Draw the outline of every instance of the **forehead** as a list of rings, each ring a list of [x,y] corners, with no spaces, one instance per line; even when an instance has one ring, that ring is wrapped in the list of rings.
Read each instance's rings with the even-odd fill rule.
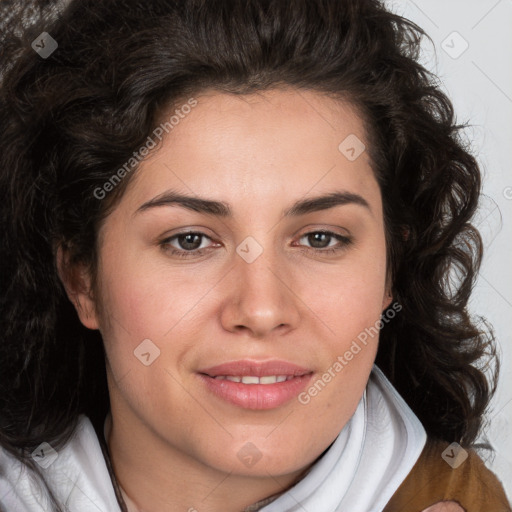
[[[368,153],[365,149],[368,143],[362,120],[353,106],[348,103],[329,98],[316,92],[280,89],[242,96],[211,91],[194,97],[197,103],[191,110],[186,108],[154,154],[141,164],[135,175],[129,196],[132,207],[161,193],[167,188],[178,189],[185,193],[232,201],[258,202],[264,200],[286,202],[296,196],[303,196],[310,191],[318,193],[341,188],[357,193],[374,194],[376,185]],[[179,109],[179,105],[161,115],[160,123],[164,123]]]
[[[197,97],[197,104],[191,112],[182,119],[169,136],[174,146],[196,144],[198,135],[202,137],[200,142],[205,144],[205,151],[215,146],[216,154],[221,155],[229,151],[230,155],[237,152],[244,156],[250,149],[260,150],[264,145],[266,154],[276,154],[278,149],[291,157],[298,152],[296,144],[301,140],[309,142],[299,150],[301,154],[317,153],[325,148],[336,149],[341,141],[351,134],[358,135],[361,140],[366,138],[363,122],[354,106],[346,101],[336,100],[318,92],[293,89],[275,89],[247,95],[236,95],[210,91]],[[245,142],[243,147],[236,145],[241,139]]]

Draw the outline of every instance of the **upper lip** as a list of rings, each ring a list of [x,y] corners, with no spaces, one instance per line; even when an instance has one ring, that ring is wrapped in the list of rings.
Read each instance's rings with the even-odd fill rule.
[[[265,362],[261,362],[246,360],[240,360],[225,363],[204,369],[198,372],[212,377],[229,375],[234,376],[257,376],[257,377],[278,375],[295,376],[300,376],[312,373],[312,371],[298,365],[282,360],[273,360]]]

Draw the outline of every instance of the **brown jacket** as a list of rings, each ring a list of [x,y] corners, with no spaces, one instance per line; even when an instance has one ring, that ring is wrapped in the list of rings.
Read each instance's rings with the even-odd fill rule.
[[[508,512],[512,510],[501,483],[493,473],[487,469],[484,463],[474,450],[468,450],[457,455],[457,450],[449,449],[449,443],[438,441],[429,440],[415,465],[407,477],[395,493],[383,512],[420,512],[437,503],[445,501],[455,502],[467,512]],[[467,458],[462,461],[467,453]]]

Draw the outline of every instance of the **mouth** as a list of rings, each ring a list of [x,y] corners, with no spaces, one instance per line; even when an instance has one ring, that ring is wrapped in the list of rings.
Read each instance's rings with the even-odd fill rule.
[[[265,410],[277,408],[285,404],[298,395],[312,378],[313,371],[289,362],[276,360],[263,363],[245,360],[226,363],[199,371],[198,375],[207,390],[218,398],[233,405],[247,409],[256,410]]]
[[[293,379],[296,377],[289,375],[271,375],[259,377],[257,376],[250,376],[218,375],[220,376],[211,377],[220,380],[227,380],[233,382],[241,383],[250,385],[259,384],[265,385],[278,383]]]

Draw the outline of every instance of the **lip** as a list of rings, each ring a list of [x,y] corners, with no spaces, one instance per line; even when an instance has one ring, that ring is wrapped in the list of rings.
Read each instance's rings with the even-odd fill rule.
[[[283,360],[273,360],[265,362],[261,362],[245,360],[236,361],[225,363],[201,370],[198,372],[212,377],[224,375],[245,376],[257,376],[259,377],[273,375],[302,376],[313,372],[303,367]]]
[[[256,410],[266,410],[280,407],[298,395],[306,386],[312,377],[313,371],[287,361],[277,360],[268,361],[264,363],[246,360],[241,360],[213,366],[198,372],[199,377],[209,392],[233,405],[247,409]],[[285,375],[292,378],[283,382],[279,382],[272,384],[245,384],[222,379],[215,379],[216,376],[254,376],[261,377],[275,375]]]

